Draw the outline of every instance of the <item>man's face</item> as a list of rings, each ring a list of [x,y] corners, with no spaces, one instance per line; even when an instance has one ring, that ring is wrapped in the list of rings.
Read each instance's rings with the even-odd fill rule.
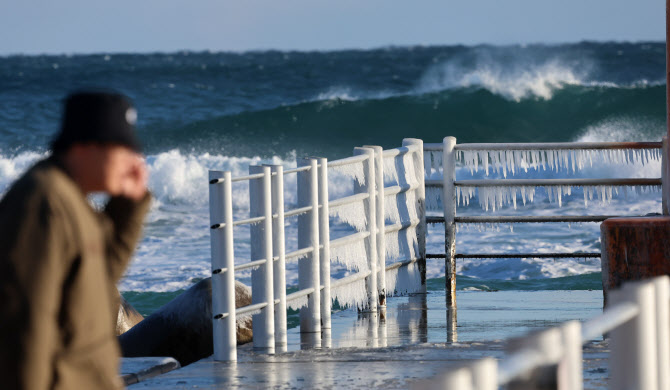
[[[140,155],[127,147],[119,145],[101,144],[90,143],[76,146],[77,150],[79,169],[83,174],[81,179],[84,183],[80,183],[86,192],[105,192],[113,196],[123,195],[127,187],[137,173],[138,164],[141,164],[142,158]]]

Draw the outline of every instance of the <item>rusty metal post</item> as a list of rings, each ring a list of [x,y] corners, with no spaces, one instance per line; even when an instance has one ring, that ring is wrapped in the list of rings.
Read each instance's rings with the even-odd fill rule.
[[[455,153],[456,137],[445,137],[443,141],[443,193],[442,197],[444,214],[445,234],[445,277],[446,303],[447,307],[456,307],[456,271],[455,250],[456,228],[455,219],[456,213],[455,174],[455,168],[456,160]]]

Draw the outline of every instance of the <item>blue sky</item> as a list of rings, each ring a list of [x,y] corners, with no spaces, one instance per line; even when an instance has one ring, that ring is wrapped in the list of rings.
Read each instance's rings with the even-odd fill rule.
[[[556,43],[586,40],[615,40],[620,41],[665,40],[665,4],[659,0],[407,0],[234,0],[117,0],[113,1],[69,0],[0,0],[0,54],[143,52],[188,50],[239,51],[258,49],[328,50],[346,48],[367,48],[394,45],[475,44]]]

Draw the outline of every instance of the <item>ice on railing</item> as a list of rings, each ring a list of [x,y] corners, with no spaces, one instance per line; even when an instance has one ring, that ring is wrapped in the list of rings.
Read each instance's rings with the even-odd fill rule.
[[[387,157],[383,158],[384,164],[384,178],[386,183],[396,183],[400,185],[407,184],[415,186],[419,183],[419,178],[423,173],[420,160],[418,157],[418,153],[410,152],[399,156]]]
[[[387,157],[383,158],[383,171],[385,183],[386,182],[398,183],[399,179],[398,174],[398,170],[396,164],[396,156],[391,157]]]
[[[345,245],[334,247],[331,246],[330,253],[330,258],[331,262],[336,262],[345,266],[349,270],[369,270],[365,240],[357,240],[357,241],[349,243]]]
[[[332,166],[328,167],[335,172],[340,173],[353,178],[357,181],[359,185],[364,186],[366,182],[364,167],[364,162],[358,162],[349,164]]]
[[[467,231],[469,232],[474,231],[481,232],[492,231],[499,232],[503,229],[508,228],[513,234],[514,230],[514,223],[498,223],[495,222],[491,223],[474,223],[456,224],[456,232]]]
[[[360,201],[358,202],[350,203],[334,207],[330,207],[329,210],[330,215],[335,217],[340,221],[353,227],[358,231],[364,231],[367,227],[367,220],[364,201]]]
[[[475,192],[477,191],[479,203],[482,208],[487,211],[491,210],[494,211],[504,206],[511,205],[516,209],[519,196],[523,204],[534,201],[536,194],[536,186],[504,186],[474,187],[465,186],[456,188],[457,205],[468,205],[470,200],[475,196]],[[591,185],[587,186],[576,186],[583,189],[584,206],[588,208],[588,202],[594,199],[599,199],[603,205],[610,203],[614,196],[621,194],[625,196],[650,193],[660,191],[660,186],[626,186]],[[559,207],[562,207],[563,198],[572,194],[573,186],[541,186],[545,191],[549,201],[558,203]]]
[[[430,178],[436,176],[442,176],[441,172],[443,168],[443,151],[424,151],[424,165],[425,177]]]
[[[363,308],[367,305],[368,301],[365,279],[360,279],[360,280],[331,289],[331,296],[332,300],[336,299],[341,306],[345,305],[351,308]]]
[[[440,211],[443,209],[442,202],[442,187],[426,187],[426,197],[425,202],[427,211]]]
[[[418,244],[418,238],[416,230],[416,227],[410,227],[408,228],[397,231],[385,233],[385,255],[387,259],[395,260],[401,258],[414,258],[419,251]]]
[[[575,172],[587,166],[592,167],[594,161],[602,163],[619,165],[626,164],[638,164],[645,165],[651,162],[661,162],[661,149],[653,149],[629,149],[579,150],[504,150],[460,151],[456,153],[456,158],[473,174],[479,171],[480,167],[488,174],[492,170],[498,173],[502,172],[505,178],[509,172],[513,175],[522,170],[526,172],[530,169],[537,170],[570,171]]]
[[[294,310],[298,310],[308,305],[308,296],[306,295],[301,297],[300,297],[287,302],[287,306],[292,309]]]
[[[407,192],[385,196],[384,204],[385,218],[393,223],[399,223],[405,220],[405,222],[417,219],[420,211],[418,209],[420,206],[417,201],[415,189]]]
[[[404,179],[405,183],[415,187],[419,182],[418,175],[423,173],[417,165],[414,157],[416,153],[407,153],[402,156],[402,162],[404,174]]]
[[[419,292],[421,288],[421,275],[416,261],[404,266],[386,271],[386,277],[387,295],[391,296]]]

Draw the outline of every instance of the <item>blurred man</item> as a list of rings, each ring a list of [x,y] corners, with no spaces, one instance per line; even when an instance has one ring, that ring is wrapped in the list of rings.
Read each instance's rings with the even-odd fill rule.
[[[0,389],[116,389],[122,387],[118,372],[119,350],[114,332],[118,308],[116,286],[140,237],[144,216],[149,208],[150,198],[146,188],[147,172],[134,131],[136,112],[127,99],[120,94],[104,92],[81,92],[69,96],[66,101],[61,130],[52,145],[53,155],[35,165],[11,187],[0,203]],[[105,192],[111,199],[100,213],[89,205],[87,194]]]

